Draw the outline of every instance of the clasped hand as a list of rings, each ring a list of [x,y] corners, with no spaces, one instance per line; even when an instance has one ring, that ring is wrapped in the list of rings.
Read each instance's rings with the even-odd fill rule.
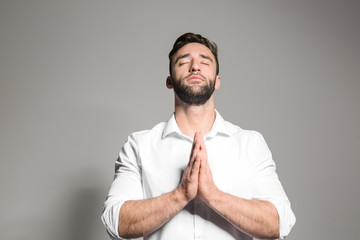
[[[214,193],[217,189],[213,181],[211,170],[208,161],[207,153],[203,136],[202,132],[196,132],[194,138],[192,149],[189,161],[187,166],[184,172],[182,180],[180,185],[186,198],[188,202],[198,196],[205,202],[209,202],[210,198]]]

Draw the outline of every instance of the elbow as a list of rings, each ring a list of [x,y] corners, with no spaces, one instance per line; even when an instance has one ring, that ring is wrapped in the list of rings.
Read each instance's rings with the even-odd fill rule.
[[[118,236],[123,239],[128,239],[140,237],[142,236],[135,236],[131,234],[130,233],[130,232],[126,230],[126,227],[121,227],[119,224],[118,232]]]
[[[260,225],[258,225],[258,230],[256,236],[252,236],[255,238],[262,239],[279,239],[280,237],[280,220],[278,215],[276,211],[274,211],[272,215],[268,217],[267,221],[265,221]]]
[[[280,225],[278,220],[276,223],[274,223],[271,229],[268,239],[279,239],[280,235]]]
[[[118,234],[121,239],[129,239],[138,238],[142,236],[131,235],[131,234],[124,232],[120,232],[119,230]]]
[[[133,234],[126,232],[120,232],[119,230],[118,234],[121,239],[130,239],[143,237],[143,235],[139,234]]]
[[[266,239],[279,239],[280,236],[279,231],[279,227],[278,227],[273,231],[272,231]]]
[[[279,229],[279,225],[278,225],[273,226],[266,231],[261,234],[254,234],[252,237],[260,239],[278,239],[280,238]]]
[[[123,239],[128,239],[139,238],[145,236],[140,232],[142,231],[137,231],[135,227],[131,224],[121,223],[121,221],[119,221],[118,230],[118,236]]]

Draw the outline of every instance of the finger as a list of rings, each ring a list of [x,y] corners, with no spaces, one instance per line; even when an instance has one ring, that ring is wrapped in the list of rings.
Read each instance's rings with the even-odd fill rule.
[[[200,132],[198,131],[196,131],[194,137],[195,140],[198,136]]]
[[[207,156],[207,151],[205,142],[204,139],[201,143],[200,141],[200,150],[205,153],[203,154]]]
[[[204,151],[206,156],[206,154],[207,154],[205,142],[202,134],[201,133],[199,137],[200,151]]]
[[[198,132],[195,132],[193,139],[193,143],[197,142],[197,138]]]
[[[196,141],[194,136],[193,145],[192,143],[191,153],[194,151],[197,141]]]
[[[194,160],[191,167],[190,176],[198,175],[200,167],[200,158],[198,154],[194,159]]]
[[[202,132],[197,132],[196,137],[198,142],[201,142],[203,138],[203,136]]]
[[[197,140],[201,146],[200,148],[204,147],[204,137],[202,133],[203,132],[198,132],[197,136]]]
[[[194,145],[194,146],[190,155],[190,158],[188,163],[188,167],[192,168],[192,164],[193,165],[196,158],[199,154],[200,150],[200,145],[201,144],[197,143],[195,144]]]
[[[200,150],[200,143],[197,136],[197,133],[195,133],[194,140],[193,139],[193,144],[190,156],[191,159],[192,157],[193,156],[195,152]]]

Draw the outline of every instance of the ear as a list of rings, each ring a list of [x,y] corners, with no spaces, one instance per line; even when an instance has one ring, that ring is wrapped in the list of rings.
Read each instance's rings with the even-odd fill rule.
[[[172,77],[170,76],[168,76],[166,80],[166,85],[168,89],[172,89],[173,87]]]
[[[221,78],[218,74],[216,77],[215,88],[216,90],[220,89],[221,83]]]

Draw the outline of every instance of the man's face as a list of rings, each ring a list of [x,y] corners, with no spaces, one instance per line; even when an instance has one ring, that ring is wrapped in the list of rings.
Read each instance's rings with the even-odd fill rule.
[[[215,58],[209,49],[204,45],[197,43],[189,43],[178,50],[172,61],[172,75],[170,80],[172,85],[167,87],[171,88],[173,87],[176,94],[182,101],[190,105],[202,105],[207,102],[212,95],[215,89],[220,88],[220,82],[219,84],[220,77],[216,75],[216,63]]]

